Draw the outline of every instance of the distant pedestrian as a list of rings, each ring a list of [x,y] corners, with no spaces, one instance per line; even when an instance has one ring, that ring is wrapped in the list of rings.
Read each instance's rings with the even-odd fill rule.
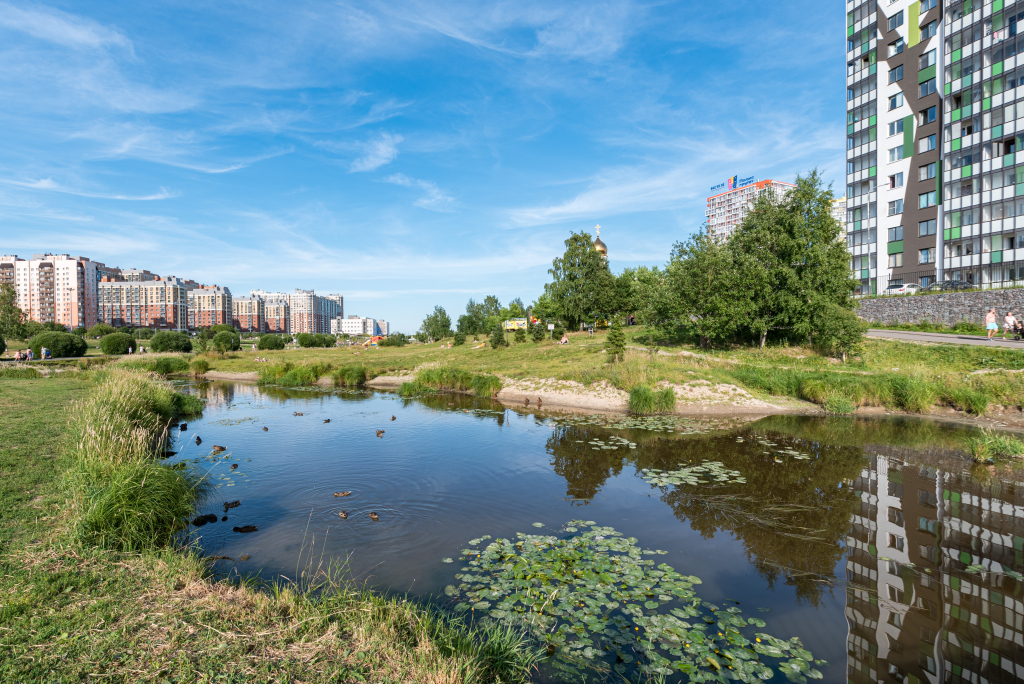
[[[1014,333],[1016,328],[1017,320],[1011,311],[1007,311],[1006,315],[1004,319],[1003,339],[1006,340],[1007,332]]]
[[[994,336],[998,329],[998,326],[996,322],[996,311],[993,307],[986,316],[985,320],[988,340],[993,340]]]
[[[28,351],[28,360],[34,360],[34,351],[30,348]]]

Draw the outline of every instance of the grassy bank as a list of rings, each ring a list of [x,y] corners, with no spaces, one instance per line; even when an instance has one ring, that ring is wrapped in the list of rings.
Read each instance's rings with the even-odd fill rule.
[[[151,456],[161,448],[165,428],[172,415],[195,408],[156,378],[121,369],[105,373],[71,374],[45,379],[0,379],[0,551],[0,680],[5,681],[358,681],[520,681],[533,661],[516,632],[481,631],[423,605],[372,593],[349,584],[339,569],[308,566],[303,584],[257,585],[236,580],[257,567],[239,566],[233,582],[211,578],[208,563],[191,549],[178,544],[191,503],[205,492],[200,474],[161,466]]]

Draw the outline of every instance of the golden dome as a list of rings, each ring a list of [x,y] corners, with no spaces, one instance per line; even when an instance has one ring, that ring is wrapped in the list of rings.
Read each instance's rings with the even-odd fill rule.
[[[594,249],[600,254],[605,257],[607,257],[607,248],[605,244],[600,238],[600,225],[596,225],[596,230],[597,236],[593,243]]]

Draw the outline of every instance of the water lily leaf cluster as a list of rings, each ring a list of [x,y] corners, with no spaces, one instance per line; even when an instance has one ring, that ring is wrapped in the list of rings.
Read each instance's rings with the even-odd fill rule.
[[[705,460],[700,464],[668,471],[657,469],[641,469],[641,476],[645,481],[656,486],[663,487],[671,485],[681,485],[732,484],[745,484],[746,480],[739,471],[726,468],[722,462]]]
[[[640,549],[637,539],[587,520],[570,520],[560,536],[518,533],[514,540],[499,538],[480,548],[485,538],[474,540],[462,553],[463,562],[458,585],[449,585],[444,592],[458,600],[456,610],[472,613],[478,620],[508,623],[526,630],[547,647],[548,661],[561,676],[577,678],[586,670],[624,675],[629,669],[652,675],[687,674],[691,681],[726,681],[759,682],[774,675],[773,666],[794,683],[822,677],[812,656],[796,638],[784,640],[765,633],[749,631],[766,626],[761,618],[745,617],[738,606],[721,607],[702,601],[694,589],[702,580],[678,573],[670,566],[643,557],[667,552]]]

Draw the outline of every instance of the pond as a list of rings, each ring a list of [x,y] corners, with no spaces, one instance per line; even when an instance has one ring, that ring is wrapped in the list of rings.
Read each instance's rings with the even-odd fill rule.
[[[286,389],[208,381],[184,386],[208,400],[206,413],[175,437],[176,459],[196,461],[219,488],[201,513],[227,517],[194,529],[195,537],[224,573],[294,578],[312,562],[344,559],[353,578],[378,588],[414,595],[481,618],[525,624],[550,645],[538,680],[577,679],[581,672],[634,677],[639,663],[681,677],[754,681],[771,666],[777,681],[820,677],[829,682],[1020,681],[1024,672],[1024,477],[1014,469],[972,465],[960,449],[971,429],[922,419],[776,416],[727,430],[682,419],[544,414],[458,394],[403,399],[391,393]]]

